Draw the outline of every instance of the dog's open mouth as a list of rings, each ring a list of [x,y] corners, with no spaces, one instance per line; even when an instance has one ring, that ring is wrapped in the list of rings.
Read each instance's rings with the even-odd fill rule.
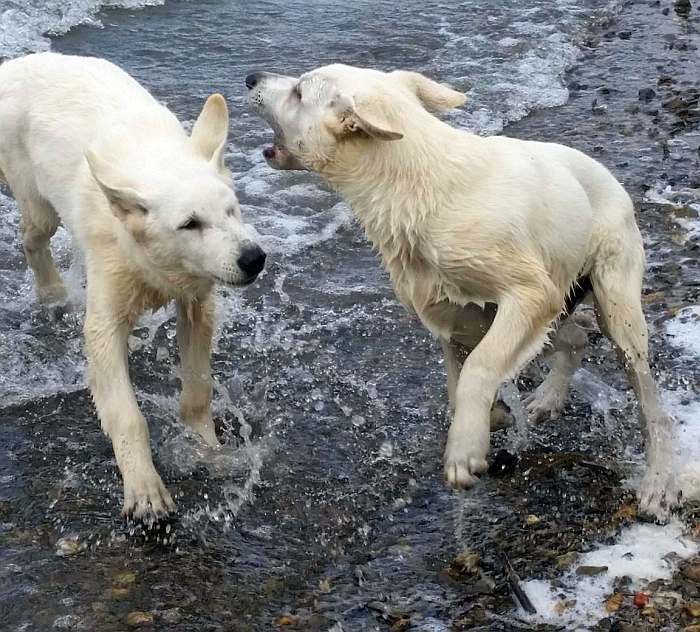
[[[262,154],[270,167],[280,170],[306,170],[306,167],[294,156],[290,153],[286,146],[276,139],[275,143],[264,148]]]

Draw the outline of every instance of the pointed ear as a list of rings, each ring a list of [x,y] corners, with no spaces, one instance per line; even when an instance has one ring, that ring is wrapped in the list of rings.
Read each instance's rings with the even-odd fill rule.
[[[224,155],[229,129],[229,116],[227,104],[222,94],[213,94],[207,100],[199,116],[192,129],[191,140],[197,152],[206,160],[212,163],[220,170],[224,171]]]
[[[403,138],[403,134],[390,129],[387,123],[380,123],[377,116],[373,116],[368,112],[360,113],[353,99],[343,96],[336,100],[336,109],[340,122],[341,130],[343,134],[348,135],[363,134],[376,140],[389,141],[399,140]]]
[[[362,116],[354,110],[346,114],[342,122],[345,131],[352,134],[360,132],[365,134],[370,137],[379,140],[388,141],[399,140],[403,138],[403,133],[393,131],[371,122]]]
[[[110,203],[113,210],[118,217],[123,220],[129,215],[145,216],[147,212],[147,202],[140,193],[127,184],[126,180],[112,164],[104,160],[93,151],[89,150],[84,154],[93,176]]]
[[[405,71],[391,71],[390,76],[398,81],[412,92],[413,92],[427,110],[439,112],[445,111],[459,107],[465,103],[467,97],[462,93],[454,90],[448,86],[434,81],[417,72]]]

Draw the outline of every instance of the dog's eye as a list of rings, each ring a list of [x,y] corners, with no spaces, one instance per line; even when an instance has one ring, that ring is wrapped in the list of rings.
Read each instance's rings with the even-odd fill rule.
[[[202,227],[201,221],[194,217],[190,217],[186,222],[179,226],[179,229],[188,230],[194,230],[198,229]]]

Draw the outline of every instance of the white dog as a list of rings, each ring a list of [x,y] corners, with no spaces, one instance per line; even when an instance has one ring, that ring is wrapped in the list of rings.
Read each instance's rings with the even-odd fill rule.
[[[489,411],[499,386],[540,350],[572,292],[579,295],[592,288],[600,328],[618,346],[637,396],[646,433],[647,467],[640,494],[641,509],[661,517],[676,500],[672,472],[672,421],[662,408],[648,363],[647,332],[640,301],[645,256],[631,200],[617,180],[598,162],[566,146],[495,137],[483,138],[451,128],[430,113],[463,105],[464,95],[410,71],[383,72],[331,64],[296,78],[262,72],[246,77],[253,105],[277,133],[276,145],[264,151],[269,163],[278,168],[305,168],[318,172],[348,201],[388,269],[397,296],[443,344],[447,363],[448,387],[455,410],[446,445],[444,467],[447,480],[455,487],[471,487],[486,469],[489,440]],[[569,321],[548,386],[534,395],[535,413],[559,408],[586,336]],[[469,351],[462,365],[459,348]]]
[[[122,70],[104,60],[43,53],[9,61],[0,67],[0,176],[9,186],[21,210],[24,252],[34,273],[39,301],[48,304],[65,301],[66,293],[49,250],[49,240],[63,221],[85,254],[87,274],[87,310],[85,332],[91,391],[104,431],[110,436],[124,485],[124,512],[139,517],[159,515],[173,509],[174,503],[153,466],[148,429],[130,383],[127,359],[127,338],[140,312],[177,301],[177,330],[182,366],[181,417],[211,445],[218,445],[210,410],[211,391],[210,354],[213,325],[213,286],[217,281],[240,286],[252,282],[264,266],[265,253],[247,237],[236,198],[224,160],[228,129],[228,109],[221,94],[209,97],[189,137],[174,115]]]

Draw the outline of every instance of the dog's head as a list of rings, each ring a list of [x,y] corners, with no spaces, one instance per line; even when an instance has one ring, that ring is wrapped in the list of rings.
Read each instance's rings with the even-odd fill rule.
[[[188,138],[170,140],[170,135],[158,140],[154,149],[146,140],[142,146],[129,148],[116,156],[100,145],[85,153],[91,173],[114,213],[130,236],[129,242],[139,260],[151,269],[154,275],[163,276],[177,284],[189,285],[193,282],[219,281],[230,285],[244,285],[254,281],[264,266],[265,254],[251,238],[242,221],[239,203],[230,183],[230,174],[223,163],[228,131],[228,108],[222,95],[212,95],[207,101]]]
[[[276,136],[275,145],[265,150],[264,155],[270,165],[279,169],[309,169],[318,171],[335,158],[339,147],[345,142],[386,142],[400,140],[408,133],[417,116],[451,109],[464,104],[465,95],[415,72],[397,71],[386,73],[375,70],[336,64],[316,69],[297,78],[264,72],[253,73],[246,78],[246,85],[250,91],[250,99],[255,109],[272,127]]]

